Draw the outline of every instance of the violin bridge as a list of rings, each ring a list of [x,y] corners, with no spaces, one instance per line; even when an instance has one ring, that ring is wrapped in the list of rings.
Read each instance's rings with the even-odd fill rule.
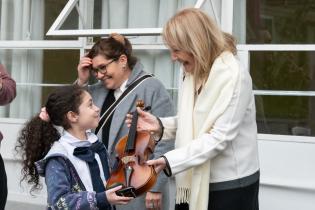
[[[131,162],[136,162],[137,160],[136,156],[124,156],[126,157],[122,157],[121,160],[124,164],[127,164]]]

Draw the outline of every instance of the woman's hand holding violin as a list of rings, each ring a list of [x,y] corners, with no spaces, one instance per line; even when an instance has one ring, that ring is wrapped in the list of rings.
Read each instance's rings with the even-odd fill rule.
[[[166,164],[166,162],[164,158],[162,157],[160,157],[160,158],[152,160],[148,160],[146,163],[149,165],[150,165],[154,166],[156,173],[159,174],[164,168],[165,170]]]
[[[137,108],[138,116],[137,127],[137,131],[148,131],[152,133],[150,134],[160,134],[161,132],[161,127],[158,120],[156,116],[153,115],[148,112],[144,111],[139,108]],[[166,166],[166,163],[164,158],[159,158],[154,160],[150,160],[146,162],[149,165],[153,165],[157,174],[161,172]],[[132,116],[131,114],[127,114],[126,121],[125,121],[128,127],[132,126],[131,125],[132,120]]]
[[[148,112],[144,111],[139,108],[137,108],[138,115],[137,130],[138,131],[148,131],[152,134],[158,134],[161,132],[161,128],[158,121],[157,117],[153,115]],[[127,114],[126,121],[125,121],[128,127],[132,126],[131,125],[132,119],[132,114]]]

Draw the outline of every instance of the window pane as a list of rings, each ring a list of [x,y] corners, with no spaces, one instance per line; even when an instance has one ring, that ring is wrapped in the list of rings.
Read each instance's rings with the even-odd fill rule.
[[[0,40],[34,40],[57,39],[77,39],[77,37],[46,37],[46,33],[53,23],[65,5],[69,1],[65,0],[58,0],[60,1],[52,0],[16,1],[9,0],[11,1],[5,1],[5,3],[0,4],[0,22],[1,31],[0,32]],[[63,24],[66,26],[72,24],[67,21]]]
[[[315,91],[315,52],[299,52],[295,51],[287,52],[259,52],[255,51],[250,53],[250,71],[252,76],[255,89],[266,90],[283,90],[306,91]]]
[[[131,0],[127,1],[123,0],[95,0],[94,3],[93,13],[94,18],[92,27],[95,29],[108,28],[155,28],[162,27],[169,18],[174,15],[177,10],[181,8],[194,6],[196,0],[175,1],[173,0],[163,1],[149,0]]]
[[[239,43],[256,44],[263,43],[286,44],[315,44],[315,0],[238,0],[238,4],[234,4],[234,26],[233,33],[238,38]],[[246,16],[242,15],[246,13]]]
[[[79,62],[80,57],[80,53],[79,50],[44,50],[43,68],[44,70],[43,79],[43,83],[49,83],[66,84],[73,83],[74,81],[77,77],[77,66]]]
[[[274,96],[259,96],[255,96],[256,101],[258,133],[273,134],[292,135],[296,135],[315,136],[315,97],[310,97]]]
[[[156,78],[160,80],[166,88],[170,94],[170,96],[171,96],[175,106],[176,106],[177,102],[177,93],[179,77],[179,64],[176,62],[172,61],[168,50],[136,50],[135,52],[135,56],[137,56],[142,64],[144,65],[144,69],[146,72],[154,74]]]
[[[41,83],[47,83],[68,84],[73,82],[77,76],[76,68],[79,60],[79,50],[33,50],[20,49],[16,50],[0,50],[0,54],[1,62],[8,70],[13,79],[18,83],[17,90],[17,98],[8,106],[0,108],[0,117],[23,118],[29,118],[35,113],[39,111],[44,98],[49,92],[46,91],[50,88],[44,88],[40,87]]]
[[[44,17],[45,22],[44,35],[48,31],[68,1],[69,0],[58,0],[60,1],[52,0],[45,0],[45,11]],[[74,28],[78,28],[78,14],[75,8],[69,15],[68,17],[62,25],[61,29],[65,30],[68,29],[73,29],[73,26],[77,26]],[[45,35],[44,39],[47,40],[70,40],[77,39],[77,37],[71,36],[47,36]]]
[[[166,1],[148,0],[95,0],[91,1],[82,1],[82,3],[79,7],[79,13],[76,7],[74,7],[59,29],[70,29],[74,30],[79,29],[120,29],[143,28],[158,28],[163,27],[167,20],[177,12],[180,8],[190,7],[195,6],[196,0],[188,0],[182,1],[170,0]],[[156,41],[156,39],[151,39],[151,41]]]

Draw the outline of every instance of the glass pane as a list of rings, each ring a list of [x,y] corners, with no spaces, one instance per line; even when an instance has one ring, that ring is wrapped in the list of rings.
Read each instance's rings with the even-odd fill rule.
[[[159,79],[168,90],[171,96],[174,101],[175,104],[177,100],[177,94],[179,70],[179,65],[171,60],[171,58],[168,50],[136,50],[135,52],[135,56],[139,58],[140,62],[144,65],[144,69],[146,72],[154,74],[157,79]]]
[[[292,135],[315,136],[315,97],[309,97],[275,96],[255,96],[256,101],[258,133],[273,134]]]
[[[261,52],[255,51],[250,53],[250,71],[252,76],[255,89],[268,90],[283,90],[306,91],[315,91],[315,52],[299,52],[295,51],[287,52],[278,51],[274,52]]]
[[[234,4],[234,26],[233,33],[238,38],[239,43],[256,44],[266,43],[281,44],[315,44],[315,20],[314,16],[315,12],[315,1],[313,0],[256,0],[238,0],[238,4]]]
[[[0,34],[0,40],[35,40],[58,39],[77,39],[77,37],[46,37],[46,33],[53,23],[65,5],[69,1],[65,0],[39,0],[29,1],[23,0],[21,1],[6,1],[0,4],[0,24],[1,29]],[[65,26],[72,24],[66,21]]]
[[[0,117],[24,118],[28,118],[39,111],[44,98],[49,92],[47,93],[48,87],[41,88],[40,83],[45,83],[66,84],[73,83],[77,76],[77,72],[76,68],[79,60],[79,50],[32,50],[20,49],[18,50],[0,50],[1,63],[7,68],[12,77],[17,83],[17,96],[11,104],[5,107],[0,107]]]
[[[44,71],[43,78],[43,83],[49,83],[66,84],[73,83],[74,81],[77,77],[77,66],[79,62],[80,54],[79,50],[44,50],[43,67]]]
[[[60,1],[52,0],[45,0],[45,11],[44,16],[45,24],[44,35],[48,31],[68,1],[69,0],[58,0]],[[65,29],[63,30],[69,29],[78,28],[78,14],[76,9],[75,9],[73,10],[72,10],[68,17],[62,25],[63,26],[59,29]],[[70,40],[77,39],[77,37],[71,36],[47,36],[45,35],[44,39],[47,40]]]
[[[178,9],[186,7],[192,7],[197,2],[194,0],[177,1],[173,0],[163,1],[149,0],[128,0],[130,1],[122,0],[94,0],[94,14],[93,27],[94,29],[107,28],[155,28],[162,27],[165,23]]]
[[[169,18],[175,14],[175,12],[184,7],[193,7],[197,0],[186,0],[182,1],[170,0],[169,1],[143,0],[92,0],[83,6],[79,5],[79,12],[75,6],[69,15],[60,29],[116,29],[139,28],[161,28]],[[149,39],[147,36],[145,40],[148,40],[156,42],[157,40],[153,38]]]

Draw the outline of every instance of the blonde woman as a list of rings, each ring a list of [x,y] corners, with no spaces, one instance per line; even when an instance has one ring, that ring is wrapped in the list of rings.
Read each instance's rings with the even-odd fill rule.
[[[203,12],[198,9],[189,8],[180,11],[166,23],[163,33],[163,37],[170,50],[172,59],[181,63],[184,74],[183,82],[179,95],[179,108],[177,117],[159,118],[138,109],[140,116],[138,123],[139,130],[149,130],[158,134],[163,135],[163,139],[168,139],[176,134],[175,150],[165,153],[162,157],[155,160],[148,161],[148,165],[155,165],[157,173],[163,170],[169,175],[176,175],[176,209],[204,210],[208,209],[215,210],[258,210],[259,172],[259,166],[256,134],[257,136],[254,96],[252,90],[252,83],[249,73],[240,64],[236,56],[235,39],[230,35],[221,31],[217,25]],[[130,115],[127,115],[126,123],[130,125]]]

